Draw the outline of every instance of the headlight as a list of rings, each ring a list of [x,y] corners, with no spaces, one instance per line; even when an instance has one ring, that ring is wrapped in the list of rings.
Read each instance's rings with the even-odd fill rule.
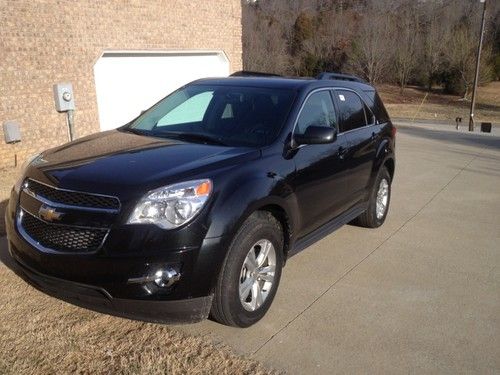
[[[139,201],[134,210],[127,223],[131,224],[142,223],[148,223],[155,224],[164,229],[170,229],[178,227],[192,220],[201,210],[207,201],[212,191],[212,182],[208,179],[202,179],[175,184],[160,188],[152,191],[147,194]]]
[[[41,158],[41,154],[37,154],[29,157],[26,160],[21,167],[21,171],[17,181],[14,186],[14,190],[19,194],[22,182],[23,182],[25,174],[27,169],[30,165],[32,163],[37,159]]]

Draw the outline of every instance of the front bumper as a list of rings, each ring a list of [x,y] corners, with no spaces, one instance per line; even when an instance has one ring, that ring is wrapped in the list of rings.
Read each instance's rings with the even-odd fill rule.
[[[81,307],[87,308],[94,311],[127,318],[158,323],[192,323],[206,319],[210,311],[212,300],[212,295],[208,296],[181,300],[164,301],[156,300],[140,300],[113,298],[105,289],[51,277],[40,273],[23,264],[15,257],[14,270],[17,275],[36,288],[49,295]]]
[[[118,316],[147,321],[167,323],[184,323],[200,321],[207,318],[210,310],[214,285],[225,255],[225,237],[202,239],[200,245],[181,248],[165,246],[171,242],[161,237],[162,231],[150,231],[143,247],[139,240],[145,228],[139,228],[134,232],[133,226],[119,232],[120,241],[107,243],[99,252],[90,254],[61,254],[45,252],[29,243],[18,230],[16,222],[17,194],[13,191],[5,216],[9,253],[14,260],[13,269],[17,274],[30,284],[49,295],[92,310]],[[141,276],[160,266],[171,265],[180,269],[181,279],[167,290],[150,285],[130,284],[129,279]],[[125,252],[120,244],[129,242]],[[152,236],[155,241],[149,241]]]

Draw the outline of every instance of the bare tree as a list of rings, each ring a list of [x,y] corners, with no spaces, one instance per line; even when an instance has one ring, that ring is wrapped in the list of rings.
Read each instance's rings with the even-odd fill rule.
[[[442,67],[444,62],[444,52],[450,38],[446,28],[446,22],[442,22],[445,15],[442,11],[437,11],[435,3],[428,3],[424,16],[424,26],[421,33],[421,46],[422,68],[428,91],[432,89],[433,81]]]
[[[243,8],[244,15],[243,19],[245,32],[243,34],[243,56],[246,70],[250,70],[285,74],[289,71],[289,57],[287,49],[287,34],[290,27],[282,22],[282,12],[273,9],[263,8],[259,3],[255,4],[252,3]]]
[[[475,62],[475,48],[477,44],[477,35],[471,31],[469,27],[463,26],[457,28],[453,34],[451,41],[453,48],[447,48],[447,56],[452,69],[456,71],[459,77],[463,90],[463,98],[468,99],[470,89],[473,83]]]
[[[316,11],[309,15],[309,33],[302,33],[308,37],[301,41],[301,46],[300,51],[296,52],[293,64],[296,74],[307,75],[315,75],[322,71],[341,71],[347,59],[347,54],[352,36],[353,27],[352,22],[352,12],[340,10],[335,7],[320,5],[317,7]]]
[[[349,71],[361,76],[372,83],[387,82],[398,82],[402,91],[409,82],[423,83],[430,90],[433,83],[439,83],[452,92],[461,92],[467,98],[472,81],[475,51],[477,42],[479,8],[477,0],[291,0],[284,1],[270,0],[243,0],[244,12],[243,21],[244,63],[245,69],[296,75],[312,75],[322,70]],[[485,57],[482,61],[482,77],[486,78],[489,67],[500,53],[500,48],[494,44],[498,41],[500,18],[500,2],[489,2],[490,17],[485,38]]]
[[[400,86],[401,93],[403,93],[405,87],[417,64],[417,44],[419,33],[419,14],[418,3],[411,1],[406,1],[397,8],[395,14],[389,21],[395,33],[395,40],[398,47],[394,52],[394,66],[397,80]]]
[[[390,40],[390,32],[385,17],[379,14],[370,14],[362,18],[357,31],[357,35],[352,44],[352,48],[350,53],[348,66],[349,70],[363,77],[371,83],[376,83],[381,81],[385,73],[388,66],[392,52],[392,43]]]

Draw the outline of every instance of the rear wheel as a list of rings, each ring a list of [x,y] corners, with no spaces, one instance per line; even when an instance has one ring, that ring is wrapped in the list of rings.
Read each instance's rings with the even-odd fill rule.
[[[369,200],[367,210],[356,219],[356,223],[362,226],[370,228],[376,228],[382,225],[385,221],[389,207],[391,195],[391,177],[386,167],[381,167],[371,191]]]
[[[247,327],[257,322],[265,315],[273,300],[280,280],[283,261],[283,231],[279,222],[269,212],[259,211],[250,216],[243,224],[232,241],[220,275],[215,290],[211,313],[213,319],[223,324],[242,327]]]

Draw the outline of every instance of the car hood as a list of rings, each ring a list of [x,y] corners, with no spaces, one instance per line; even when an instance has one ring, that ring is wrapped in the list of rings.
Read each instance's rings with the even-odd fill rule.
[[[210,173],[216,170],[231,167],[260,157],[260,150],[254,148],[234,147],[188,143],[176,140],[144,136],[117,130],[113,130],[88,136],[56,148],[46,151],[28,171],[30,176],[50,182],[62,188],[76,190],[121,196],[127,192],[133,193],[137,191],[143,192],[160,186],[190,178],[210,177]]]

